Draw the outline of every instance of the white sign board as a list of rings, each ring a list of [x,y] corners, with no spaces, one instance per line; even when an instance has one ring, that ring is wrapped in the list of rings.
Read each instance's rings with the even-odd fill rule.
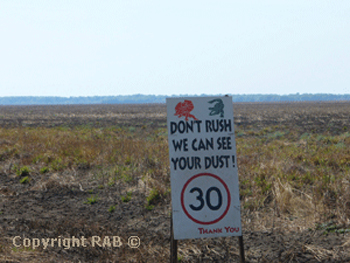
[[[174,233],[174,239],[180,239],[227,236],[242,236],[241,225],[238,177],[236,162],[236,150],[234,133],[233,110],[232,96],[223,97],[201,97],[167,98],[167,118],[171,182],[172,209]]]

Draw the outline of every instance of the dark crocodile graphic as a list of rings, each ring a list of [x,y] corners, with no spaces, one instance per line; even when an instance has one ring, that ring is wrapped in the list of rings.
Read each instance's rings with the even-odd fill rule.
[[[222,100],[220,99],[215,99],[210,101],[207,103],[213,104],[211,103],[216,103],[213,107],[209,107],[209,110],[211,110],[210,115],[211,116],[215,115],[219,115],[220,113],[220,117],[224,117],[224,104]]]

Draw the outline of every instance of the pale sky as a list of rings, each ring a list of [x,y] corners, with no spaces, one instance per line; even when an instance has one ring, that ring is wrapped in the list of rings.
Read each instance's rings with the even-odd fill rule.
[[[202,0],[178,1],[128,0],[29,0],[0,0],[0,96],[96,96],[144,94],[169,95],[230,94],[273,94],[318,93],[350,94],[350,0],[297,0],[213,1]]]

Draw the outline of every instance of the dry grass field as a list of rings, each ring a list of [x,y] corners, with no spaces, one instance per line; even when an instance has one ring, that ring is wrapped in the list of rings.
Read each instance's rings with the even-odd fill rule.
[[[73,105],[51,106],[0,106],[0,262],[169,262],[170,234],[170,179],[166,122],[166,105]],[[235,127],[245,253],[247,262],[350,262],[350,102],[345,102],[323,103],[243,103],[234,105]],[[178,262],[239,262],[238,238],[225,238],[182,240],[178,242]],[[137,236],[141,239],[139,248],[131,248],[128,244],[129,236]]]

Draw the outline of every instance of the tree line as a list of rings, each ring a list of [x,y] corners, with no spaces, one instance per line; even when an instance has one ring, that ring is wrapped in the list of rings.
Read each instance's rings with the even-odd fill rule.
[[[42,96],[22,96],[0,97],[0,105],[51,105],[74,104],[133,104],[156,103],[165,103],[167,97],[185,97],[190,96],[194,97],[205,96],[221,96],[224,94],[210,95],[203,94],[199,95],[187,95],[189,94],[167,96],[163,95],[150,95],[137,94],[133,95],[107,96],[88,96],[72,97]],[[284,95],[270,94],[245,94],[241,95],[227,94],[233,97],[233,102],[290,102],[313,101],[350,101],[350,94],[327,94],[323,93],[317,94],[301,94],[297,93],[295,94]]]

